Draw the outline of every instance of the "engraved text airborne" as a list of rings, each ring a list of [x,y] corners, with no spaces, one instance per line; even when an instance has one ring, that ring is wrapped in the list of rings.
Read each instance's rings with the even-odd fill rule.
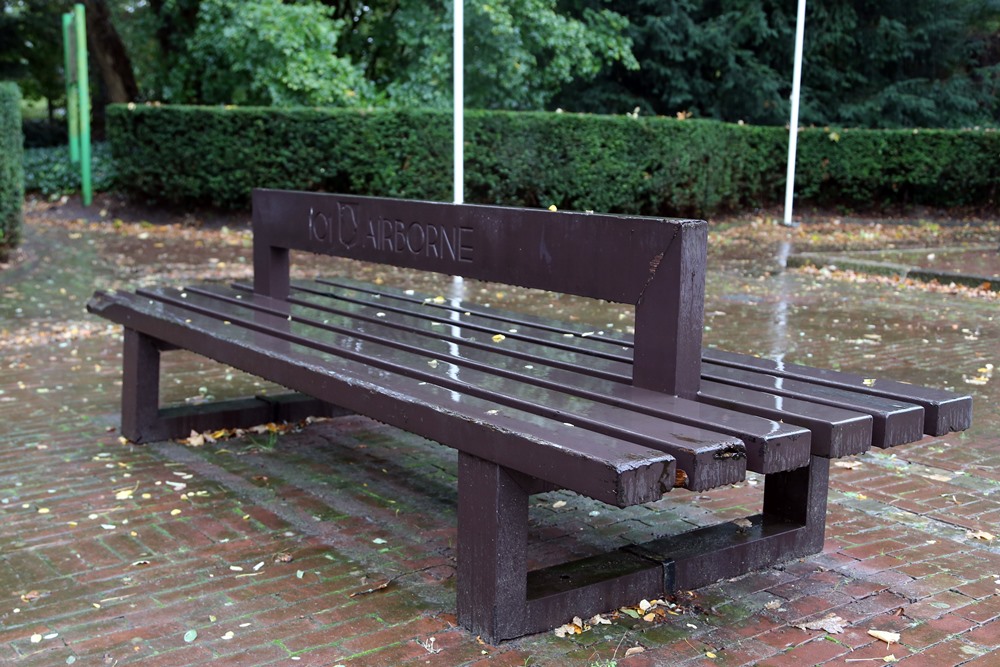
[[[401,253],[438,259],[472,263],[474,247],[472,243],[473,228],[455,225],[449,226],[417,221],[406,222],[382,216],[364,218],[360,216],[357,205],[337,203],[336,214],[329,214],[310,207],[308,223],[310,240],[325,244],[336,244],[345,249],[368,249],[382,252]]]

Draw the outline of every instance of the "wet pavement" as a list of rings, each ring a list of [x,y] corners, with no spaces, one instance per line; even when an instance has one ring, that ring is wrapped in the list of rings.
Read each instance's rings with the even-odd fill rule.
[[[774,230],[763,228],[753,254],[753,233],[741,232],[739,243],[715,233],[706,307],[706,342],[717,347],[955,389],[975,396],[974,427],[968,432],[853,458],[833,467],[825,551],[819,555],[681,595],[649,622],[620,611],[584,633],[562,639],[549,632],[490,647],[456,626],[454,603],[456,496],[454,451],[360,417],[345,417],[286,432],[263,432],[196,446],[170,442],[137,447],[119,442],[120,330],[84,313],[83,304],[94,289],[249,277],[250,236],[239,218],[206,226],[114,223],[115,211],[95,222],[76,221],[70,209],[29,210],[25,249],[18,262],[0,273],[0,608],[0,664],[49,665],[739,665],[885,664],[890,654],[907,666],[1000,665],[1000,530],[1000,300],[965,293],[814,271],[778,271]],[[534,496],[531,509],[533,561],[547,563],[748,515],[760,508],[762,479],[752,475],[745,483],[700,494],[676,490],[652,505],[619,510],[563,492]],[[309,258],[301,266],[305,275],[345,270],[360,278],[605,326],[629,327],[626,308],[442,278],[414,278],[404,272]],[[166,356],[162,392],[171,403],[234,397],[278,388],[181,351]],[[889,645],[868,634],[869,629],[898,632],[901,643]],[[833,614],[842,620],[823,629],[798,628]]]

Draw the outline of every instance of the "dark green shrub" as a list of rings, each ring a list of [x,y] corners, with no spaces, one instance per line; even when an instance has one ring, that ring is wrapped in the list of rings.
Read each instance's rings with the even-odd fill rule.
[[[0,256],[4,256],[8,250],[16,245],[20,238],[24,192],[24,180],[22,166],[23,141],[20,106],[21,99],[20,90],[16,84],[9,82],[0,82]]]
[[[53,120],[37,119],[24,119],[22,125],[24,136],[24,145],[25,149],[62,146],[68,145],[68,132],[66,120]]]
[[[451,119],[450,112],[295,108],[291,109],[119,105],[108,108],[108,131],[120,183],[130,191],[164,201],[246,207],[252,187],[270,187],[447,200],[451,198]],[[466,118],[466,200],[473,202],[672,215],[707,214],[721,210],[772,205],[782,201],[786,171],[787,129],[672,118],[468,111]],[[811,202],[869,209],[897,203],[944,207],[960,205],[994,206],[1000,174],[1000,133],[989,131],[904,131],[808,129],[801,134],[796,185],[800,203]]]
[[[68,145],[59,147],[45,148],[29,148],[24,151],[24,172],[25,190],[29,192],[38,192],[47,196],[63,195],[79,191],[81,179],[79,165],[70,162]],[[110,146],[106,143],[96,143],[91,145],[91,181],[93,190],[97,192],[107,191],[115,188],[116,183],[115,172]]]

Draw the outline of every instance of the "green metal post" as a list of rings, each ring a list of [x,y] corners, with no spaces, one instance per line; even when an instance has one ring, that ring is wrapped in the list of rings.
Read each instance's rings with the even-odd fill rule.
[[[81,187],[84,206],[89,206],[92,201],[91,166],[90,125],[90,103],[87,46],[85,16],[85,9],[83,4],[78,3],[74,6],[75,20],[75,30],[77,53],[77,87],[79,98],[80,137]]]
[[[64,70],[66,86],[66,104],[70,159],[73,164],[79,163],[80,159],[79,134],[78,98],[76,90],[75,35],[73,29],[73,15],[71,11],[62,15],[62,26],[64,45]]]

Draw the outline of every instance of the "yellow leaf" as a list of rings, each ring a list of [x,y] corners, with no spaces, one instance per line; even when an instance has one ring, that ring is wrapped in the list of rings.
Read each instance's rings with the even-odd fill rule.
[[[556,205],[553,204],[548,207],[548,210],[553,212],[557,211],[557,209]]]
[[[899,643],[900,639],[900,634],[895,632],[870,629],[868,629],[867,634],[888,644]]]
[[[970,531],[967,532],[967,536],[974,539],[980,539],[985,541],[990,542],[995,539],[995,535],[983,530],[979,530],[974,532]]]
[[[624,655],[625,658],[631,657],[633,655],[639,654],[644,652],[645,648],[641,646],[635,646],[627,649]]]
[[[715,659],[717,656],[716,654],[710,651],[709,651],[705,654],[707,658],[711,659]]]
[[[504,341],[506,337],[502,334],[497,334],[492,337],[493,342],[494,342],[498,343]]]

